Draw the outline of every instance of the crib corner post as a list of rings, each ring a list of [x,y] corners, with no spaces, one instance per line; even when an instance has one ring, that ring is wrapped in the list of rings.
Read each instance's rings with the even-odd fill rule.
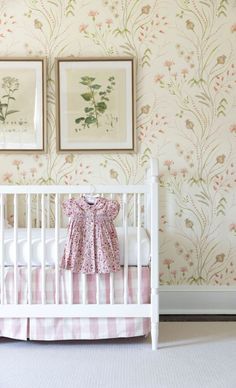
[[[156,158],[151,158],[150,160],[151,178],[154,177],[158,178],[159,174],[159,168],[158,159]]]
[[[158,206],[159,202],[158,183],[158,163],[157,159],[152,159],[151,162],[150,190],[151,192],[151,226],[150,230],[151,234],[151,325],[152,347],[153,351],[157,349],[158,340],[159,318],[159,238],[158,234],[159,230],[159,212]]]

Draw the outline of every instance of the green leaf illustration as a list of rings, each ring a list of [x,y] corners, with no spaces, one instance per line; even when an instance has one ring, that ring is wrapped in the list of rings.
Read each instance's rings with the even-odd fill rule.
[[[101,85],[95,84],[90,86],[92,87],[91,88],[96,90],[101,88]]]
[[[103,113],[107,108],[107,106],[105,102],[99,102],[96,106],[97,110],[101,113]]]
[[[86,107],[85,108],[85,112],[88,113],[94,111],[94,108]]]
[[[7,112],[7,116],[8,115],[19,112],[18,110],[10,110]]]
[[[80,118],[75,119],[75,121],[78,125],[81,121],[83,121],[86,119],[84,117],[80,117]]]
[[[80,84],[88,86],[87,85],[90,83],[87,81],[81,81]]]
[[[80,83],[87,85],[91,83],[95,80],[95,78],[87,76],[83,76],[85,77],[81,77],[82,81]]]
[[[88,125],[92,124],[96,122],[96,117],[92,116],[88,116],[85,120],[85,123]]]
[[[80,95],[85,99],[83,100],[90,101],[92,98],[92,94],[90,93],[84,93]]]

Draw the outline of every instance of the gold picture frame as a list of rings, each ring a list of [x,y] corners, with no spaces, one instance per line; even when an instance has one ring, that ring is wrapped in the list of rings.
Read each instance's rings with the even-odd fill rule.
[[[0,153],[46,153],[46,57],[5,57],[0,59]]]
[[[84,57],[79,58],[72,57],[56,58],[56,88],[57,122],[57,152],[68,152],[121,152],[132,153],[136,151],[135,127],[135,61],[133,57],[108,57],[104,58]]]

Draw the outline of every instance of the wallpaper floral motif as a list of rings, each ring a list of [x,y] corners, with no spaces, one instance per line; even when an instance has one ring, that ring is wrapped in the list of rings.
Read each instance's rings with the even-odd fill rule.
[[[2,184],[82,184],[86,182],[139,183],[143,178],[144,172],[152,155],[159,158],[160,168],[160,226],[161,284],[218,285],[234,285],[236,280],[236,114],[236,1],[230,0],[74,0],[1,0],[0,15],[0,51],[2,56],[25,56],[46,55],[48,59],[48,143],[49,151],[47,155],[18,155],[0,156],[0,175]],[[57,155],[55,139],[55,80],[54,57],[70,55],[77,56],[104,56],[131,55],[137,57],[137,123],[138,153],[134,155],[111,154],[94,156],[75,154]]]

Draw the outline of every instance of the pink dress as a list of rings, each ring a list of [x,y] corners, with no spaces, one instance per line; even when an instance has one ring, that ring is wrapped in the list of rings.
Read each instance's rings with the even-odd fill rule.
[[[68,233],[64,253],[61,264],[61,269],[68,269],[74,272],[89,274],[98,273],[107,273],[119,271],[120,267],[119,246],[116,230],[113,221],[119,212],[120,206],[118,202],[101,197],[96,198],[94,204],[89,204],[84,197],[77,199],[73,198],[63,202],[63,209],[66,215],[70,217],[68,228]]]

